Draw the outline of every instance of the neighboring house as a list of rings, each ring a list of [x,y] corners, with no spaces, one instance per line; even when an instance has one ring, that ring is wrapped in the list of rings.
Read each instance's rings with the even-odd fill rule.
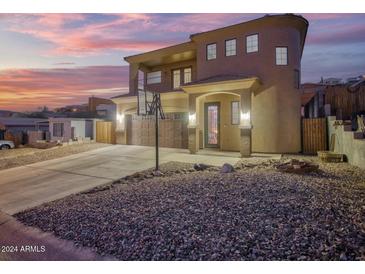
[[[332,77],[330,78],[322,79],[321,82],[321,84],[326,85],[332,86],[333,85],[339,85],[343,83],[342,79],[340,78],[336,78]]]
[[[116,115],[116,106],[113,102],[113,104],[100,104],[96,106],[96,114],[100,117],[108,119],[114,119]]]
[[[25,118],[4,118],[0,117],[0,124],[2,124],[5,128],[5,129],[13,134],[22,133],[22,132],[26,133],[27,131],[32,130],[48,131],[49,126],[48,121],[47,119]]]
[[[88,111],[93,112],[97,112],[97,107],[100,105],[104,105],[102,106],[109,105],[115,105],[115,104],[112,100],[103,98],[96,97],[92,96],[93,97],[89,97],[88,102]]]
[[[362,76],[352,77],[350,77],[346,79],[346,84],[353,85],[351,84],[355,84],[361,81],[364,81],[365,79],[364,75],[360,75]]]
[[[25,118],[6,118],[0,117],[0,139],[5,139],[13,141],[17,146],[21,144],[27,144],[29,140],[28,133],[32,131],[39,131],[42,135],[44,139],[49,128],[49,124],[47,119]]]
[[[330,111],[328,107],[325,107],[325,90],[326,86],[322,84],[308,83],[301,85],[302,92],[301,94],[302,118],[316,118],[323,117],[327,115],[330,115]]]
[[[96,121],[99,119],[93,119],[71,118],[49,118],[49,128],[51,141],[67,142],[71,140],[82,140],[88,138],[93,140],[95,136],[96,126]]]
[[[352,120],[356,118],[356,115],[365,111],[365,79],[361,77],[352,77],[346,84],[328,85],[320,83],[308,83],[301,85],[301,93],[302,117],[307,118],[315,118],[331,116],[336,116],[337,119],[342,120]]]
[[[134,144],[135,136],[142,136],[139,140],[145,145],[153,144],[154,135],[149,133],[153,130],[147,118],[136,117],[138,88],[142,87],[146,90],[161,93],[162,105],[168,119],[174,121],[161,130],[161,139],[182,140],[177,144],[183,147],[187,145],[191,153],[195,153],[202,148],[216,148],[229,151],[240,151],[242,156],[248,156],[253,152],[284,153],[295,153],[301,151],[300,108],[300,83],[301,59],[307,33],[308,21],[301,16],[287,14],[283,15],[269,15],[251,21],[191,35],[188,42],[124,58],[129,64],[129,93],[112,99],[118,105],[117,122],[117,142],[123,144]]]

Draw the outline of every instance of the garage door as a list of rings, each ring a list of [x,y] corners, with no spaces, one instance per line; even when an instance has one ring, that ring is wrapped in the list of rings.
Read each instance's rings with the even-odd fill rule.
[[[159,120],[159,143],[161,147],[182,148],[188,148],[188,113],[169,113],[165,114],[166,118],[165,120]],[[155,127],[154,116],[148,116],[128,115],[127,118],[127,143],[133,145],[155,146]]]

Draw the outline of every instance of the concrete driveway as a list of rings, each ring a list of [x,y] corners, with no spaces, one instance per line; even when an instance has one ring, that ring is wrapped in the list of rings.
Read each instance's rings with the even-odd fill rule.
[[[101,185],[111,182],[120,178],[148,168],[154,167],[155,163],[155,152],[154,147],[132,146],[115,145],[107,147],[52,160],[37,163],[11,169],[0,171],[0,210],[11,215],[26,209],[76,193]],[[235,164],[239,159],[239,153],[204,152],[204,154],[191,155],[187,150],[162,148],[160,151],[160,162],[178,161],[192,163],[204,163],[214,165],[221,165],[227,163]]]

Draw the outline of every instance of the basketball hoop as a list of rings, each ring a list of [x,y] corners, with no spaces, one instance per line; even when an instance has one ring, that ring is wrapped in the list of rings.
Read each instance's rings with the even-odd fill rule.
[[[154,115],[155,117],[155,137],[156,159],[156,164],[155,171],[159,170],[159,124],[158,120],[160,115],[160,119],[165,119],[165,115],[164,114],[161,103],[160,93],[153,92],[142,90],[144,89],[139,89],[138,92],[138,115],[143,115],[141,116],[150,115]]]

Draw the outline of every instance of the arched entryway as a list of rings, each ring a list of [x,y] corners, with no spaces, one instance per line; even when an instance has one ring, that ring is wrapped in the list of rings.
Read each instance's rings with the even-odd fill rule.
[[[240,121],[240,95],[232,92],[217,92],[215,93],[205,94],[196,98],[197,111],[196,115],[198,132],[199,132],[199,149],[216,149],[226,151],[240,151],[240,127],[239,129]]]
[[[242,157],[246,157],[251,155],[251,131],[252,127],[251,120],[251,108],[252,92],[260,86],[260,80],[256,77],[247,78],[243,77],[212,77],[208,79],[198,81],[182,86],[182,88],[189,96],[189,123],[188,127],[189,135],[189,149],[191,153],[195,153],[200,149],[206,147],[208,133],[206,127],[208,121],[202,122],[209,114],[206,110],[206,105],[203,103],[207,100],[212,100],[212,103],[216,102],[215,106],[213,103],[212,111],[218,112],[217,116],[223,114],[226,119],[223,123],[219,120],[220,124],[213,123],[213,129],[218,131],[213,139],[213,144],[216,137],[220,139],[215,144],[222,150],[240,151]],[[239,97],[238,118],[237,127],[228,122],[228,119],[232,119],[232,110],[231,106],[226,106],[228,101],[230,105],[234,101],[233,97],[237,100]],[[225,106],[223,109],[220,102],[224,102]]]

